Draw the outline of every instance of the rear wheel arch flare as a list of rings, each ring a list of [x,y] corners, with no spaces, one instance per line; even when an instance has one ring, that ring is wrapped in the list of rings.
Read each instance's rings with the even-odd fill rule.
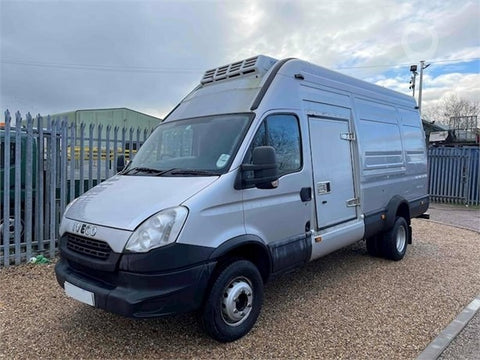
[[[410,224],[410,212],[408,202],[403,198],[397,195],[396,194],[389,202],[386,208],[386,222],[384,228],[385,232],[389,230],[393,227],[396,220],[397,216],[403,217],[407,222],[407,224]]]
[[[396,216],[402,217],[408,222],[406,223],[410,225],[410,211],[407,201],[400,203],[396,213]]]

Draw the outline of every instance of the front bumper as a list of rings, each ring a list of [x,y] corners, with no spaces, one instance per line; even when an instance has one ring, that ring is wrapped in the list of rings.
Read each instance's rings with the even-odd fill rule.
[[[85,272],[76,264],[71,264],[68,259],[62,258],[56,265],[55,270],[57,281],[63,288],[65,281],[90,292],[94,293],[95,307],[124,316],[137,318],[154,317],[197,310],[201,307],[210,276],[217,262],[211,262],[168,272],[144,273],[137,273],[118,270],[106,281],[101,276],[97,278]]]

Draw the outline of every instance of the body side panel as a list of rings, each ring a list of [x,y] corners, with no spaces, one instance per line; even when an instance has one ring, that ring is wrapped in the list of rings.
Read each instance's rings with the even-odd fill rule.
[[[189,215],[179,236],[177,242],[186,244],[197,245],[216,248],[226,241],[235,237],[246,234],[244,224],[243,204],[241,191],[234,190],[234,184],[238,169],[235,169],[223,175],[216,181],[214,186],[208,187],[183,203],[189,210]]]

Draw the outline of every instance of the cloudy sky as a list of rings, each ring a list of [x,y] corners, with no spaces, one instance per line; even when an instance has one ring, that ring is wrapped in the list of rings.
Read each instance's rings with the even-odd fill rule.
[[[473,100],[480,100],[480,1],[448,0],[415,1],[385,0],[355,1],[298,0],[286,1],[263,0],[187,1],[106,1],[102,0],[66,1],[0,1],[0,110],[49,114],[79,109],[95,108],[126,107],[160,117],[168,113],[200,80],[205,70],[260,54],[276,58],[295,57],[409,94],[409,65],[424,60],[431,65],[424,71],[424,107],[432,106],[447,94],[455,93],[459,96]]]

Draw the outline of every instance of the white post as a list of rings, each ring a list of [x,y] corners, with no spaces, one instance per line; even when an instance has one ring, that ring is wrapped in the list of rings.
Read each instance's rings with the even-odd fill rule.
[[[422,99],[422,93],[423,75],[423,70],[427,68],[430,64],[425,65],[425,60],[421,60],[423,61],[420,61],[420,74],[419,91],[418,108],[420,116],[421,118]]]

